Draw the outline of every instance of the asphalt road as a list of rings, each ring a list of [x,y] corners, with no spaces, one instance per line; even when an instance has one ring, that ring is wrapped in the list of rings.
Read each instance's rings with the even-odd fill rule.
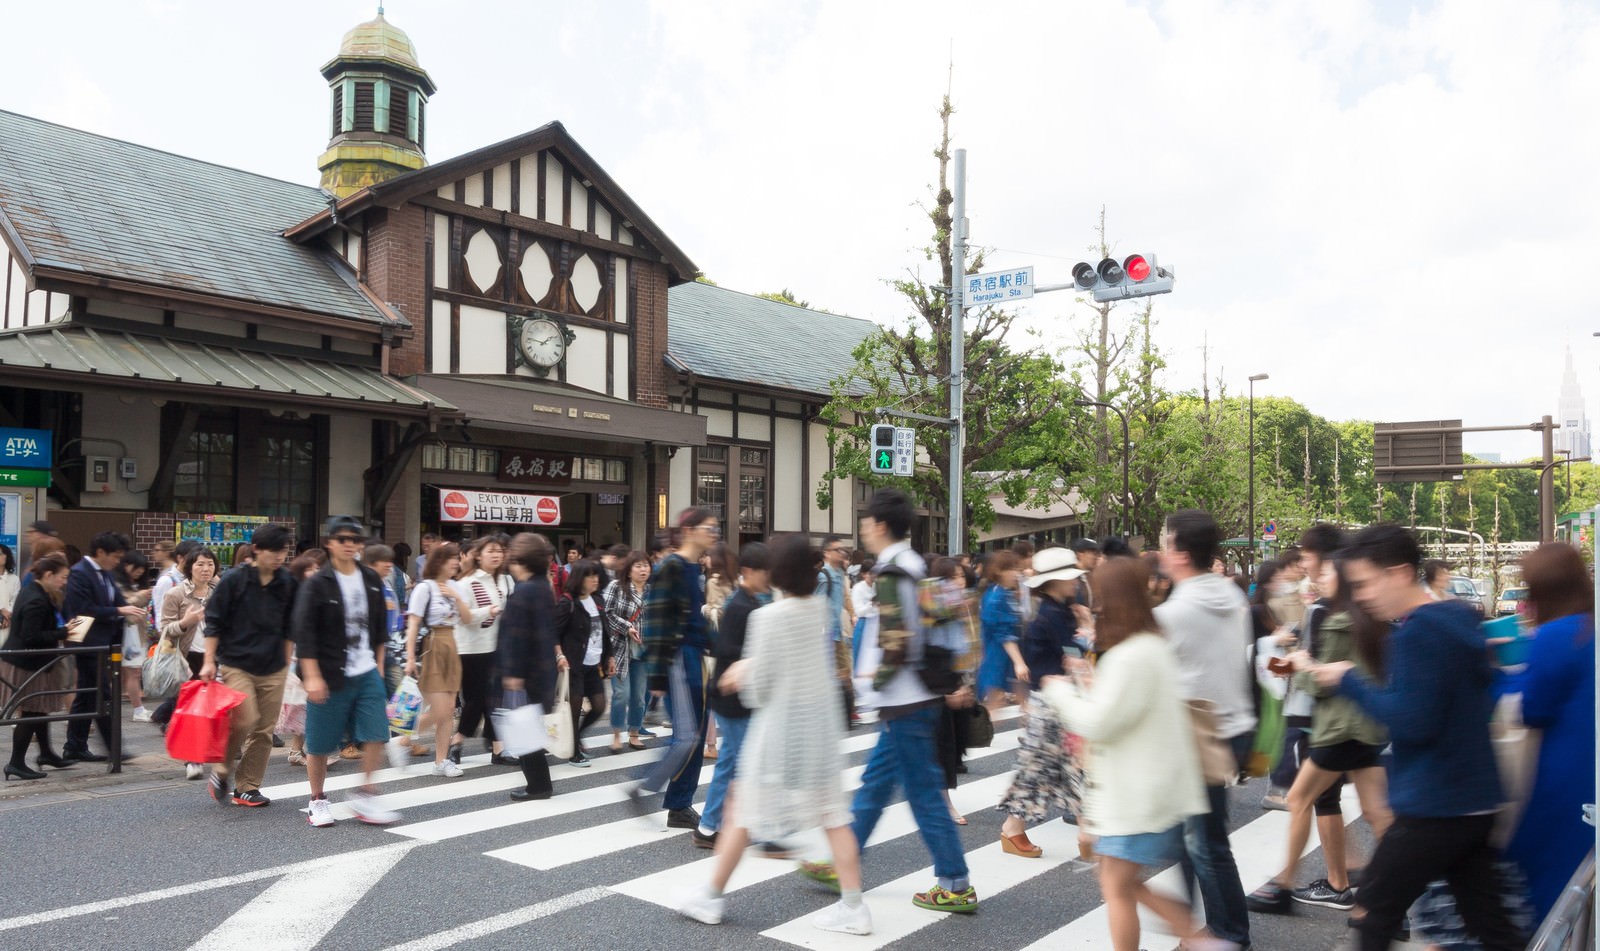
[[[453,780],[386,770],[380,776],[385,794],[405,818],[386,830],[347,820],[325,830],[306,825],[303,775],[275,751],[265,791],[277,801],[262,810],[212,804],[200,781],[103,785],[69,801],[47,795],[13,800],[0,815],[8,850],[0,947],[11,949],[112,948],[392,949],[568,947],[638,949],[818,947],[920,949],[1108,948],[1093,871],[1077,861],[1074,829],[1054,819],[1029,832],[1046,856],[1033,861],[999,853],[997,801],[1015,764],[1014,722],[999,722],[995,746],[974,752],[955,799],[971,823],[960,830],[982,906],[975,916],[943,916],[911,907],[910,894],[933,883],[929,858],[900,806],[890,810],[863,860],[876,934],[859,939],[816,931],[803,920],[834,897],[791,873],[792,864],[748,856],[732,886],[725,924],[709,928],[669,911],[674,898],[706,877],[709,853],[692,848],[686,832],[665,830],[663,813],[637,818],[621,793],[628,776],[654,751],[596,756],[593,769],[555,766],[557,796],[543,803],[511,804],[506,797],[521,773],[468,756],[466,776]],[[1233,840],[1247,891],[1265,880],[1283,857],[1285,814],[1259,810],[1260,781],[1231,791]],[[1251,916],[1255,949],[1321,951],[1343,946],[1343,912],[1303,906],[1294,917]],[[848,782],[857,778],[875,731],[867,726],[848,737]],[[349,762],[333,768],[329,787],[337,804],[359,772]],[[1363,862],[1370,840],[1360,822],[1352,826],[1351,862]],[[1146,929],[1143,948],[1167,951],[1177,942]],[[1301,882],[1322,875],[1319,852],[1302,861]]]

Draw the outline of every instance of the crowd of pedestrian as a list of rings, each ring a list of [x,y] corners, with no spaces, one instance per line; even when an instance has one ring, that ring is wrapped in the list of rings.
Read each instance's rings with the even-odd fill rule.
[[[1016,774],[1001,801],[1000,849],[1019,862],[1043,856],[1028,828],[1059,814],[1076,824],[1080,860],[1096,862],[1112,949],[1136,950],[1143,904],[1192,950],[1249,948],[1250,913],[1289,914],[1299,903],[1346,910],[1361,948],[1383,948],[1406,931],[1441,948],[1520,948],[1589,851],[1580,807],[1594,800],[1594,596],[1590,570],[1571,545],[1544,545],[1523,561],[1532,625],[1525,664],[1498,666],[1473,611],[1430,583],[1413,533],[1386,523],[1349,535],[1329,524],[1308,527],[1298,545],[1241,580],[1220,571],[1221,531],[1209,513],[1184,509],[1167,518],[1156,550],[1137,557],[1121,539],[968,554],[917,553],[910,544],[915,510],[903,492],[876,492],[859,524],[860,552],[842,537],[723,543],[716,513],[692,508],[647,549],[556,550],[542,534],[484,534],[464,544],[424,534],[417,553],[372,539],[358,518],[335,515],[298,558],[290,531],[270,523],[226,557],[197,542],[160,543],[146,556],[115,532],[94,534],[77,560],[46,522],[28,529],[28,566],[0,545],[0,711],[18,720],[4,778],[27,780],[113,755],[111,719],[126,699],[134,722],[166,730],[175,700],[148,709],[140,671],[157,652],[183,657],[189,676],[239,693],[222,762],[183,764],[219,804],[264,808],[263,776],[275,745],[307,771],[309,825],[332,826],[340,814],[325,794],[330,766],[357,759],[364,775],[342,813],[379,826],[401,819],[377,791],[382,767],[459,778],[465,744],[479,738],[490,762],[522,770],[514,802],[554,796],[549,753],[507,754],[490,712],[532,704],[570,716],[570,766],[588,766],[583,734],[609,715],[611,753],[647,749],[653,721],[671,725],[670,739],[630,786],[630,800],[716,855],[710,877],[681,898],[680,912],[709,925],[724,920],[727,884],[748,847],[788,857],[806,829],[824,829],[830,855],[803,858],[799,874],[839,894],[812,922],[827,931],[870,933],[860,852],[889,803],[904,797],[931,858],[934,882],[910,900],[934,912],[971,913],[981,905],[957,829],[968,821],[952,800],[968,749],[988,743],[993,717],[1014,706],[1022,718]],[[1271,776],[1263,806],[1288,812],[1284,865],[1248,895],[1229,846],[1229,790],[1247,776]],[[858,789],[846,798],[840,740],[868,716],[879,725]],[[1377,846],[1362,868],[1350,858],[1342,793],[1350,783]],[[57,650],[70,644],[121,648],[123,698],[96,669]],[[412,688],[424,702],[415,730],[396,724],[389,701]],[[1185,897],[1146,885],[1148,870],[1180,866]],[[1305,885],[1295,877],[1315,831],[1325,872]],[[77,712],[58,752],[47,718]],[[702,812],[693,806],[705,762],[715,764]]]

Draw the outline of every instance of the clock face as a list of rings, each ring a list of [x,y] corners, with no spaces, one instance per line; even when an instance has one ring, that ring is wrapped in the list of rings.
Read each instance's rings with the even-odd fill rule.
[[[544,368],[554,367],[564,358],[568,343],[566,331],[554,321],[544,318],[537,318],[523,323],[518,343],[524,357],[533,366]]]

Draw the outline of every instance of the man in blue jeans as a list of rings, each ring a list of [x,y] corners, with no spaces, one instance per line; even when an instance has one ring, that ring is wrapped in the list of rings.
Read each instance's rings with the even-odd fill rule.
[[[1179,659],[1181,696],[1187,701],[1208,701],[1213,712],[1218,737],[1229,745],[1240,768],[1247,761],[1256,725],[1247,652],[1253,633],[1248,601],[1232,580],[1209,571],[1219,549],[1220,529],[1208,512],[1191,509],[1177,511],[1167,518],[1161,540],[1160,566],[1175,582],[1168,600],[1154,610],[1159,626]],[[1246,899],[1228,837],[1228,806],[1226,785],[1207,777],[1208,813],[1184,820],[1185,858],[1182,863],[1186,882],[1197,882],[1209,930],[1214,936],[1247,949],[1250,944]]]
[[[765,545],[753,541],[739,550],[740,576],[738,587],[726,604],[714,645],[715,669],[708,690],[708,702],[715,716],[722,743],[698,827],[691,835],[693,846],[713,850],[720,830],[728,790],[738,767],[740,751],[749,725],[751,712],[740,700],[737,691],[723,692],[719,685],[728,668],[742,658],[748,620],[751,613],[772,600],[768,553]]]
[[[942,696],[925,683],[920,670],[924,641],[916,587],[925,574],[924,563],[907,541],[914,515],[911,499],[895,488],[875,492],[860,526],[861,543],[876,557],[879,570],[877,597],[883,658],[873,680],[882,728],[854,799],[852,832],[863,849],[898,786],[903,789],[924,843],[932,856],[936,885],[913,897],[913,905],[937,911],[964,913],[976,911],[980,900],[970,882],[959,835],[942,795],[943,777],[937,758],[935,735],[943,705],[966,706],[973,702],[970,689],[964,688]],[[800,873],[837,890],[839,881],[831,863],[803,862]]]

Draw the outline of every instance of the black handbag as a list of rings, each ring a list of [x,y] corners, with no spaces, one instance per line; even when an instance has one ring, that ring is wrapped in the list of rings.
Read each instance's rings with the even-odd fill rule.
[[[969,708],[969,718],[966,747],[971,748],[986,748],[991,746],[995,735],[994,726],[988,709],[981,704],[976,704]]]

